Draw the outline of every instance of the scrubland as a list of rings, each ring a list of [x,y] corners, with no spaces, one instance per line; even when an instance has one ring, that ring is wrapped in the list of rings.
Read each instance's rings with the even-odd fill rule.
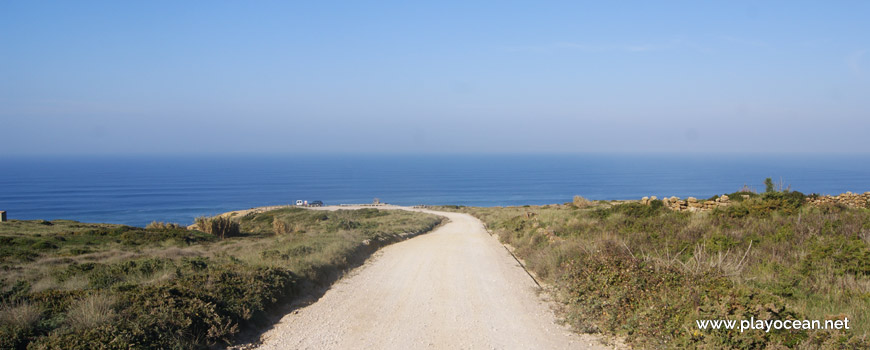
[[[759,349],[870,349],[870,210],[832,205],[810,205],[802,193],[769,189],[761,194],[745,192],[729,194],[732,204],[709,211],[685,212],[671,211],[659,201],[642,203],[576,200],[562,205],[484,208],[445,206],[439,209],[469,213],[481,219],[563,305],[564,316],[577,332],[613,334],[636,348]],[[308,288],[329,285],[348,268],[355,266],[379,246],[435,227],[442,220],[434,215],[394,210],[354,210],[318,211],[288,208],[261,213],[197,220],[201,230],[188,230],[172,224],[154,223],[145,228],[66,221],[11,221],[0,226],[0,348],[145,348],[201,348],[231,343],[242,329],[267,325],[267,309],[298,297]],[[700,330],[695,320],[726,319],[850,319],[850,330]]]
[[[659,200],[649,204],[577,200],[561,205],[494,208],[443,207],[447,210],[466,212],[479,218],[524,261],[528,269],[556,291],[557,299],[565,305],[565,317],[578,331],[616,335],[638,348],[765,349],[867,349],[870,344],[870,210],[832,206],[807,206],[801,193],[771,191],[763,194],[747,193],[747,200],[739,192],[731,195],[735,201],[730,207],[704,212],[677,212],[666,209]],[[805,330],[779,331],[699,330],[694,321],[701,319],[750,319],[850,319],[851,330]]]
[[[429,214],[369,209],[326,212],[289,208],[222,220],[203,218],[197,221],[203,231],[186,229],[173,224],[154,223],[145,228],[105,224],[89,224],[66,220],[10,221],[0,225],[0,349],[94,348],[191,349],[231,344],[240,331],[264,326],[268,321],[268,310],[276,304],[290,302],[309,289],[325,286],[336,280],[346,269],[359,264],[378,247],[411,234],[426,232],[439,224],[442,219]]]

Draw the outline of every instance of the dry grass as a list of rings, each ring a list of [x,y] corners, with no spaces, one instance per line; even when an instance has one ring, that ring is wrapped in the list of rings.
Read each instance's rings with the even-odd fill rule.
[[[29,303],[23,302],[22,303],[10,304],[0,306],[0,325],[9,326],[13,328],[24,329],[29,329],[35,325],[37,321],[39,321],[42,311],[37,307]]]
[[[177,229],[182,228],[182,226],[176,223],[167,223],[155,221],[153,221],[144,228],[149,229],[157,229],[161,230],[172,229]]]
[[[666,261],[670,264],[677,264],[682,267],[688,272],[692,274],[697,275],[710,271],[720,271],[722,276],[739,276],[745,266],[746,259],[752,248],[751,242],[742,254],[738,251],[730,249],[724,252],[719,251],[712,254],[705,244],[697,244],[690,258],[685,263],[679,259],[681,252],[678,252],[672,256],[668,256]]]
[[[60,286],[56,279],[52,276],[45,276],[35,281],[31,286],[31,291],[35,292],[39,292],[47,290],[55,289],[59,289]]]
[[[72,304],[67,314],[66,321],[71,328],[78,329],[89,329],[110,322],[116,318],[117,316],[114,306],[116,302],[116,297],[101,293],[97,293],[88,296]]]
[[[294,233],[295,231],[291,226],[291,225],[282,220],[278,218],[273,218],[273,230],[276,235],[282,235]]]
[[[590,207],[594,205],[594,203],[588,200],[581,196],[577,195],[576,194],[573,198],[572,204],[576,207],[582,209]]]
[[[231,237],[235,237],[240,235],[240,230],[239,223],[227,217],[218,216],[212,218],[202,217],[196,218],[196,226],[203,231],[223,239]]]
[[[82,290],[88,287],[89,282],[86,276],[79,275],[75,275],[68,278],[61,284],[59,289],[71,291],[76,290]]]

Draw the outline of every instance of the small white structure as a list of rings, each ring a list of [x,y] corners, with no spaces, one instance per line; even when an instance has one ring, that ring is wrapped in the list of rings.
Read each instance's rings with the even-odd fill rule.
[[[0,211],[0,222],[6,222],[7,220],[6,211]]]

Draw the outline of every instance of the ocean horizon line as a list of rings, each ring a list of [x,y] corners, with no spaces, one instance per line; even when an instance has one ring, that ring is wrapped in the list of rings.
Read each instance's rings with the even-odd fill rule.
[[[564,152],[536,151],[532,152],[510,151],[486,152],[351,152],[344,151],[326,152],[318,152],[183,152],[161,153],[139,152],[111,153],[49,153],[17,154],[0,154],[0,159],[80,157],[85,158],[116,157],[159,157],[178,158],[203,156],[208,157],[235,156],[360,156],[453,156],[461,157],[472,156],[590,156],[730,156],[831,156],[836,157],[845,156],[870,156],[870,151],[818,152],[759,151],[755,152],[735,151],[674,152],[670,151],[616,151]]]

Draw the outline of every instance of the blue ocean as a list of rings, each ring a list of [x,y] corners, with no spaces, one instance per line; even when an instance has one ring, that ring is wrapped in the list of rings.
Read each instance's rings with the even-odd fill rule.
[[[370,203],[376,196],[383,202],[400,205],[445,204],[476,206],[502,206],[569,202],[575,194],[591,199],[637,199],[650,195],[706,198],[718,194],[734,192],[745,185],[763,190],[763,179],[768,177],[805,193],[833,194],[870,191],[870,155],[624,155],[588,154],[578,155],[341,155],[130,156],[10,157],[0,158],[0,210],[7,210],[9,219],[69,219],[87,222],[103,222],[142,226],[154,220],[190,224],[196,217],[258,206],[288,204],[298,200],[321,200],[327,204]]]

